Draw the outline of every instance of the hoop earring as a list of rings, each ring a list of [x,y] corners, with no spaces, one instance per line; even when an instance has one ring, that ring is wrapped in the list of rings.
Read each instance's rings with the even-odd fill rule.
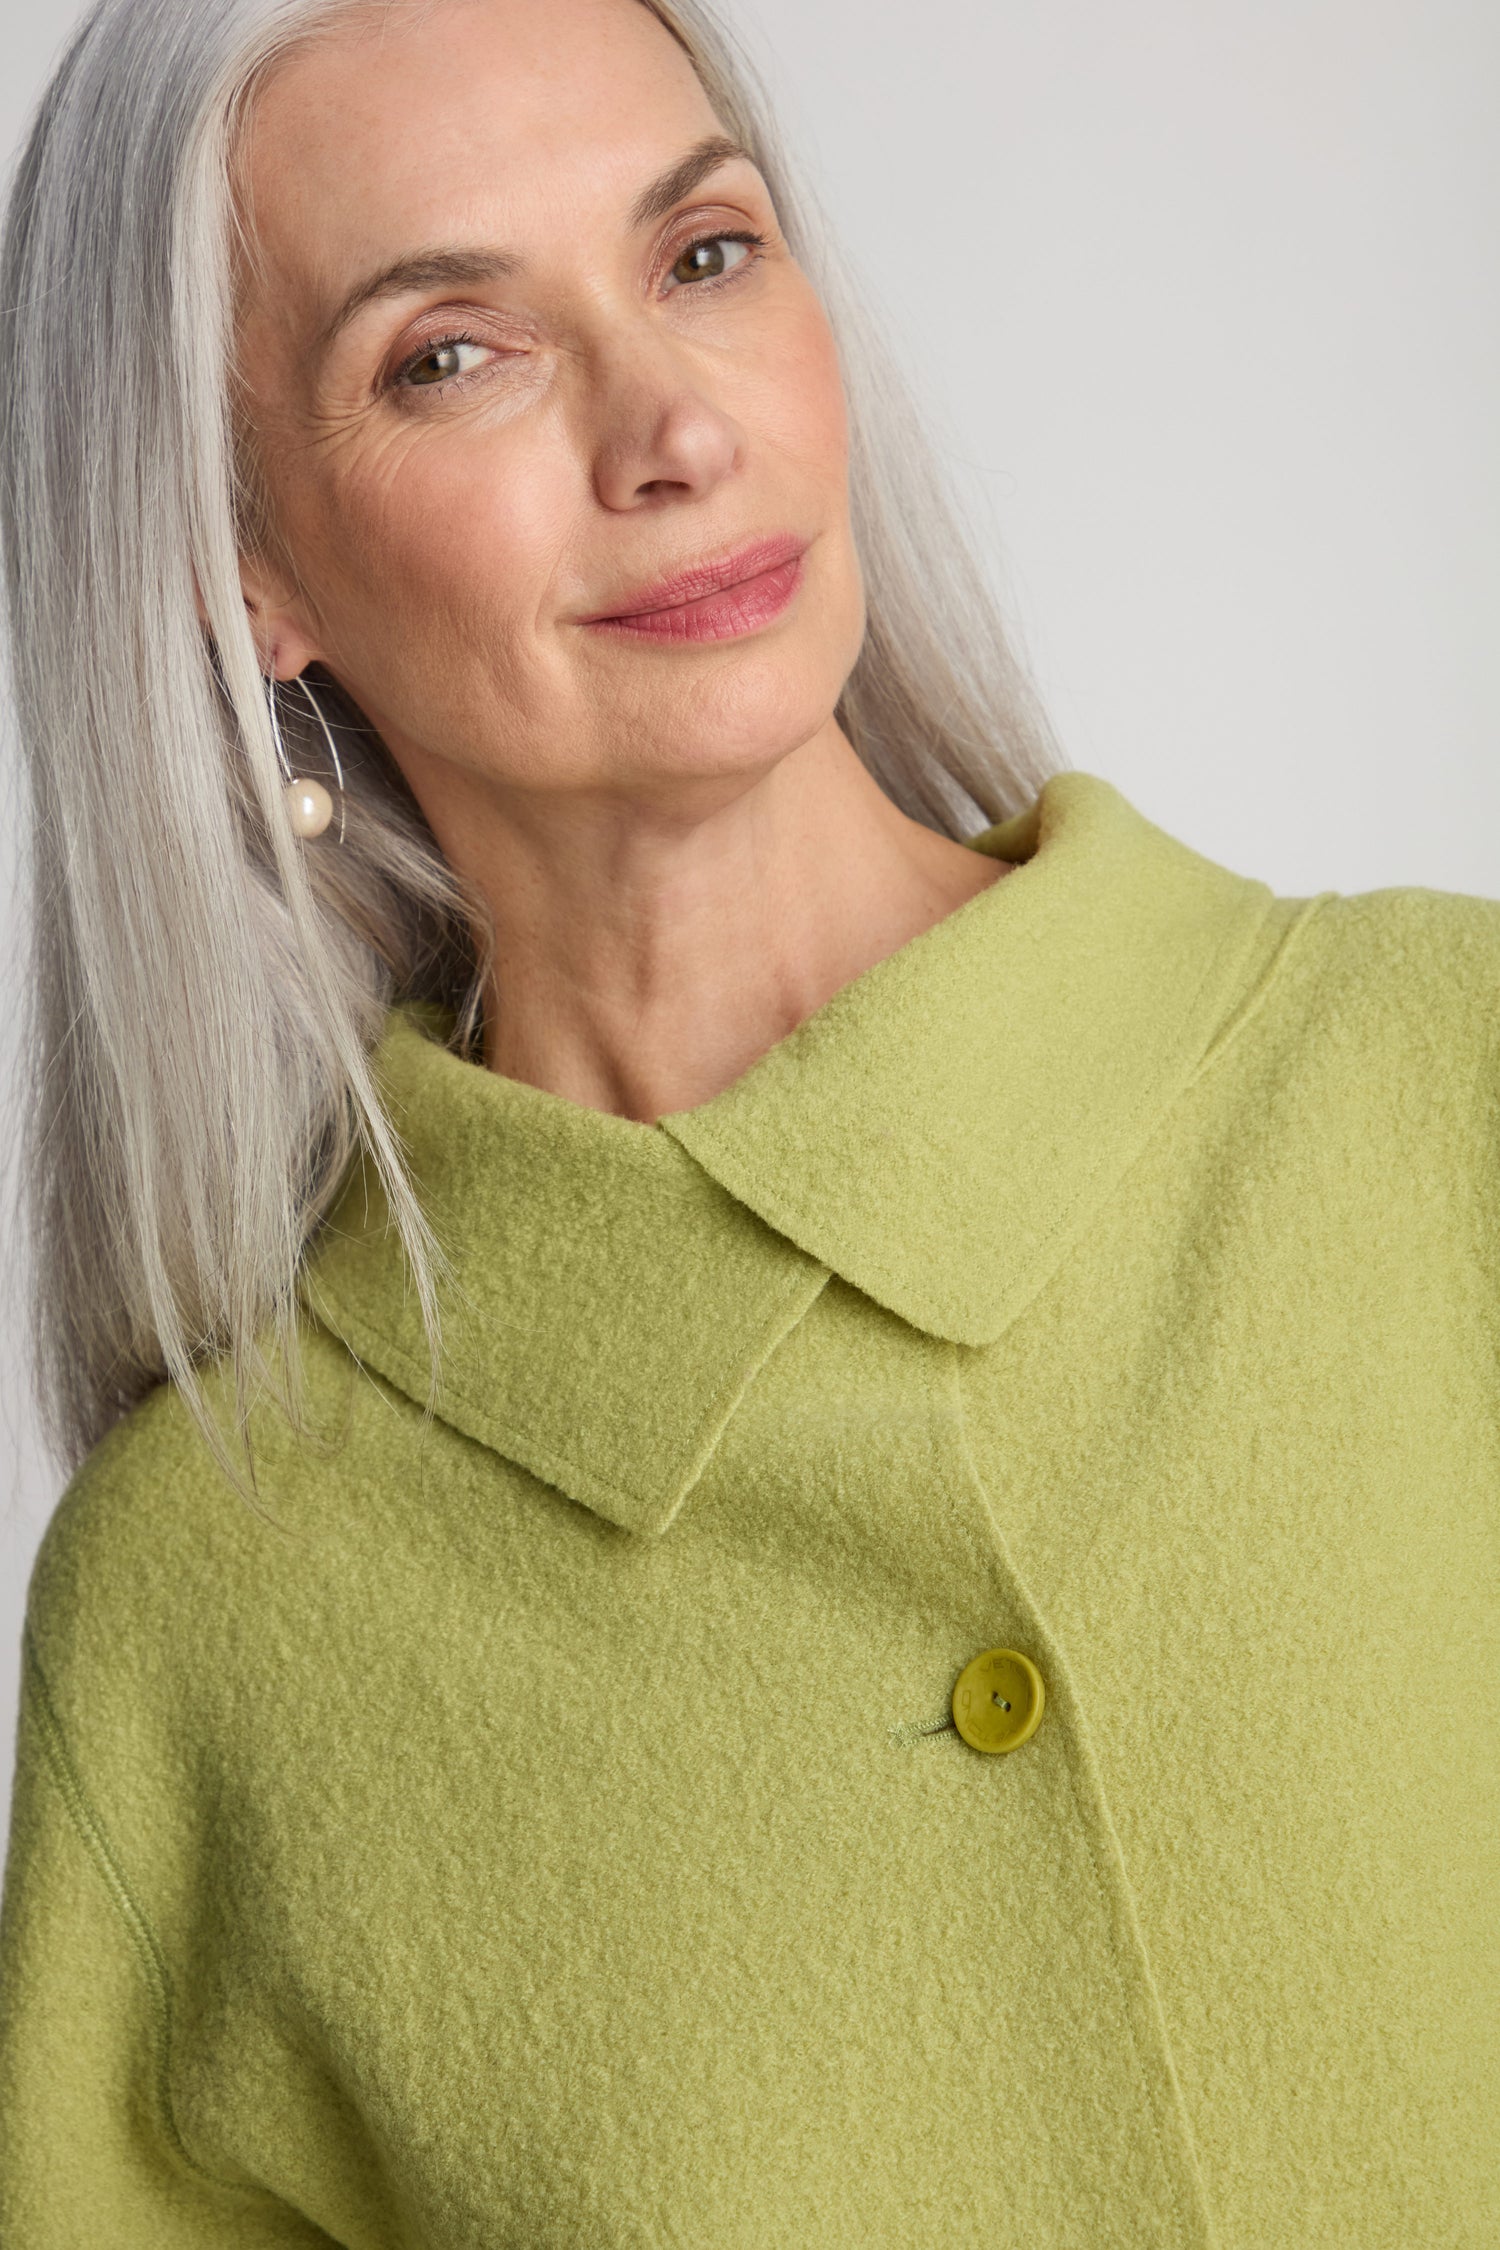
[[[279,764],[284,776],[283,799],[291,828],[300,838],[315,838],[325,832],[332,820],[333,800],[327,788],[315,779],[295,775],[286,751],[279,722],[276,681],[267,682],[269,720]],[[298,674],[297,681],[323,733],[337,780],[339,803],[339,842],[345,840],[345,790],[341,763],[332,731],[320,706],[303,676]]]
[[[298,674],[296,680],[324,736],[337,784],[339,817],[339,843],[345,839],[345,820],[346,794],[342,767],[334,735],[319,701],[315,697],[305,675]]]

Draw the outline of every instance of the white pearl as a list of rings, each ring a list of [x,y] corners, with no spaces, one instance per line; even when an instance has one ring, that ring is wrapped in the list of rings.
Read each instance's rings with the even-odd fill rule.
[[[320,782],[310,779],[295,779],[284,787],[283,795],[292,831],[301,838],[312,838],[321,835],[329,826],[333,812],[332,799],[328,791]]]

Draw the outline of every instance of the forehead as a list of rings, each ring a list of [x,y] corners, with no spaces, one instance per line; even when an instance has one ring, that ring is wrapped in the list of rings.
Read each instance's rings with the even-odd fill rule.
[[[398,0],[395,5],[354,13],[282,58],[259,87],[247,120],[239,170],[249,221],[263,256],[284,283],[325,289],[371,259],[426,243],[505,240],[524,250],[526,238],[573,216],[624,210],[644,180],[719,122],[682,46],[639,0]]]

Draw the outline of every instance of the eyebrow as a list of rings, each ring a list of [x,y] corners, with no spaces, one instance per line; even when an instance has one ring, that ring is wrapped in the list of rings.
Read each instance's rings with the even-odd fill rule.
[[[482,283],[512,277],[525,270],[526,261],[517,254],[495,249],[432,249],[405,255],[357,282],[343,298],[318,338],[317,350],[324,353],[355,316],[372,303],[391,297],[453,285]],[[698,142],[642,190],[630,208],[627,225],[635,232],[663,217],[707,177],[732,161],[756,162],[749,149],[722,135],[709,135]]]
[[[710,135],[699,141],[680,159],[660,175],[642,191],[631,208],[628,222],[631,229],[637,231],[665,216],[703,180],[729,162],[741,160],[754,164],[755,158],[740,144],[722,135]]]

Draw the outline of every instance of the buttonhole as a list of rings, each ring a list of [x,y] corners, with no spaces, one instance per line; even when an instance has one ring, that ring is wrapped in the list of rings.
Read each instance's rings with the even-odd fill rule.
[[[947,1733],[957,1734],[956,1724],[950,1711],[942,1717],[925,1721],[906,1721],[893,1726],[888,1730],[888,1738],[892,1746],[907,1746],[919,1740]]]

